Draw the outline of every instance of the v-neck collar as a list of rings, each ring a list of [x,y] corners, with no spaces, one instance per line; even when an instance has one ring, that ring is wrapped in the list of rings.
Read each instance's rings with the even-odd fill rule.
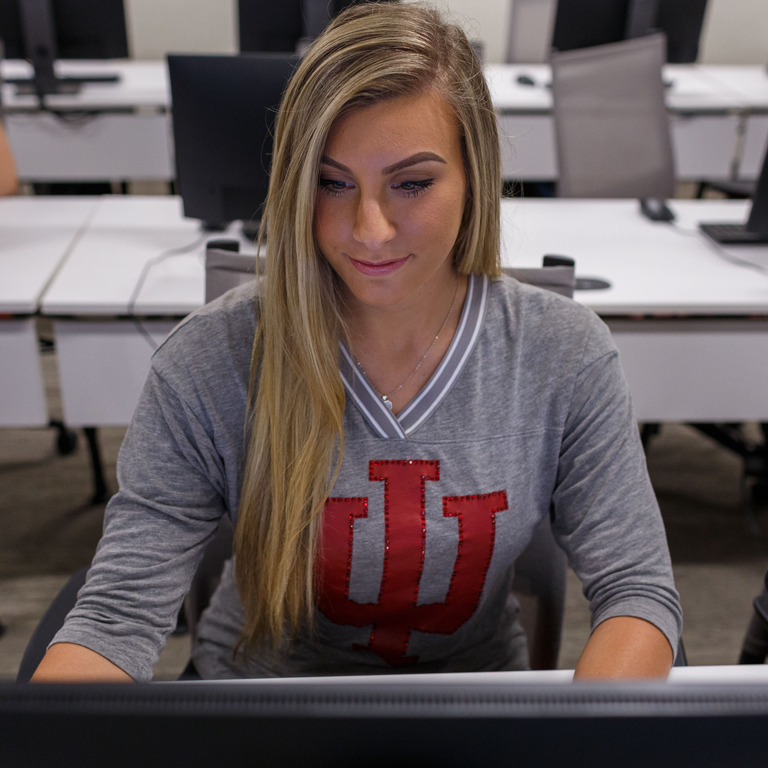
[[[440,364],[429,380],[419,392],[397,416],[392,413],[359,368],[345,343],[340,341],[339,370],[347,393],[374,430],[380,437],[405,439],[426,421],[447,395],[463,369],[478,339],[486,309],[490,281],[483,275],[469,275],[464,307],[453,339]]]

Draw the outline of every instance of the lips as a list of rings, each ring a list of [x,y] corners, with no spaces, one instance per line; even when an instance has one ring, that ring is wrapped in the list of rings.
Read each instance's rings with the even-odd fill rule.
[[[373,276],[387,275],[395,271],[405,264],[409,257],[405,257],[400,259],[380,262],[372,262],[362,261],[349,257],[350,260],[357,270],[366,275]]]

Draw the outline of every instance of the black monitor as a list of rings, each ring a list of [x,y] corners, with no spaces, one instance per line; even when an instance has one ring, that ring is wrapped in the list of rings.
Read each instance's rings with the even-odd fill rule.
[[[129,57],[128,49],[125,14],[122,0],[51,0],[58,58],[67,59],[108,59]],[[0,37],[5,41],[5,58],[27,58],[21,24],[20,7],[22,0],[0,0]]]
[[[292,52],[298,51],[302,41],[315,39],[322,32],[328,21],[348,6],[371,0],[277,0],[238,0],[239,40],[241,52],[267,52],[271,51]]]
[[[284,53],[261,53],[236,56],[216,55],[168,55],[171,88],[177,185],[183,202],[185,216],[201,219],[205,229],[221,229],[234,220],[242,218],[246,235],[254,237],[268,189],[274,119],[286,84],[299,59],[295,55]]]
[[[93,75],[75,78],[57,79],[53,73],[53,60],[58,59],[103,59],[128,57],[127,35],[123,0],[0,0],[0,38],[4,41],[6,58],[28,58],[35,67],[34,88],[32,81],[15,80],[21,91],[36,91],[41,95],[60,92],[75,92],[82,82],[115,82],[118,78],[114,75]]]
[[[692,63],[697,59],[699,42],[708,0],[558,0],[552,40],[552,50],[564,51],[612,43],[644,35],[656,31],[663,31],[667,38],[667,61],[671,63]]]
[[[139,685],[0,685],[0,764],[3,768],[107,766],[113,768],[144,766],[299,768],[345,768],[395,766],[423,768],[567,766],[577,768],[762,768],[768,761],[768,690],[761,684],[730,685],[627,683],[604,684],[436,683],[364,683],[281,682],[265,685],[206,683],[158,683]]]
[[[713,222],[702,222],[699,226],[704,233],[720,244],[737,245],[763,245],[768,244],[768,149],[766,149],[760,176],[753,195],[751,211],[746,223],[740,224]]]

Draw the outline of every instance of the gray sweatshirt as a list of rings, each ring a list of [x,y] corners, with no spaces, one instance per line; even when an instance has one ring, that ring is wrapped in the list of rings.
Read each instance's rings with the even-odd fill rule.
[[[505,278],[493,281],[473,275],[457,332],[444,359],[424,389],[394,418],[342,346],[339,359],[347,396],[344,418],[345,449],[341,471],[324,510],[314,633],[303,634],[279,654],[232,655],[245,616],[229,563],[202,622],[193,656],[203,677],[522,669],[528,662],[516,604],[509,591],[515,560],[526,546],[537,523],[550,514],[555,538],[565,551],[590,603],[593,626],[613,616],[636,616],[657,625],[675,649],[683,621],[661,519],[649,479],[626,384],[609,331],[593,312],[568,299]],[[258,286],[254,282],[230,292],[184,319],[158,350],[118,461],[119,491],[107,506],[104,534],[77,604],[53,641],[78,643],[102,654],[137,680],[149,680],[203,550],[224,514],[236,519],[243,468],[243,437],[251,350],[256,321]]]

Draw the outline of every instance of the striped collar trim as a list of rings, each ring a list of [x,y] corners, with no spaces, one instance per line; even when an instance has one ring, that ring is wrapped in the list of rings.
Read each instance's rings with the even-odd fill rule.
[[[467,293],[459,324],[451,344],[439,366],[427,383],[408,405],[395,417],[365,377],[344,342],[340,342],[339,370],[347,392],[377,434],[386,439],[396,438],[405,439],[423,424],[445,398],[458,378],[477,342],[483,322],[488,301],[489,281],[485,275],[469,275]]]

